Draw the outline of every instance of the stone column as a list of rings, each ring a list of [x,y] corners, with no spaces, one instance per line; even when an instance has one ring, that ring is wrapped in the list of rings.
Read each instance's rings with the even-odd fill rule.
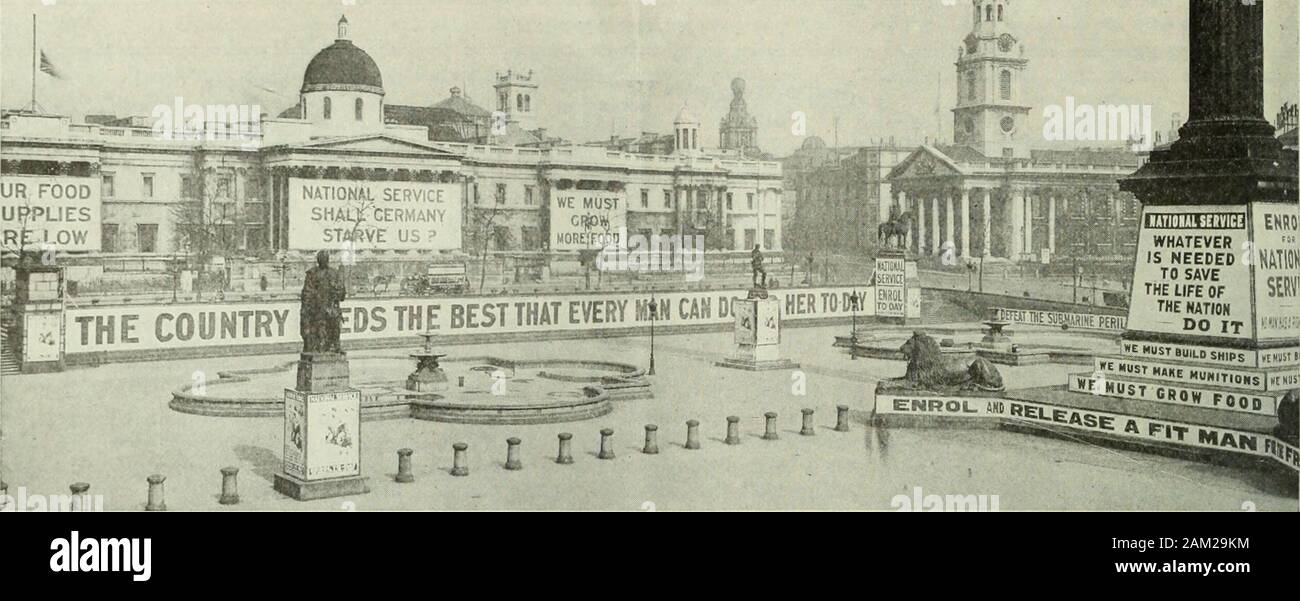
[[[930,213],[931,221],[931,247],[930,251],[932,255],[938,256],[940,252],[939,249],[940,243],[939,198],[937,194],[931,198],[931,209]]]
[[[923,199],[919,198],[915,200],[917,209],[914,214],[914,220],[916,224],[917,231],[916,240],[916,254],[920,255],[924,252],[926,239],[925,203]]]
[[[1014,188],[1011,192],[1010,213],[1008,227],[1010,231],[1010,244],[1008,250],[1008,257],[1014,261],[1018,261],[1024,248],[1023,228],[1024,224],[1024,190]]]
[[[1029,254],[1033,252],[1033,214],[1034,196],[1027,191],[1024,195],[1024,219],[1023,223],[1024,227],[1024,253]]]
[[[950,191],[944,195],[945,207],[945,220],[944,229],[945,235],[943,243],[951,243],[955,244],[954,233],[954,226],[955,222],[953,197]]]
[[[960,207],[962,221],[960,247],[960,253],[963,258],[970,257],[970,234],[972,222],[970,211],[970,204],[969,200],[970,192],[968,188],[963,187],[961,194]]]
[[[992,196],[990,188],[983,188],[982,213],[982,230],[983,240],[981,252],[983,257],[991,257],[991,202]]]
[[[1048,209],[1048,240],[1047,244],[1052,256],[1056,253],[1055,223],[1056,219],[1056,200],[1054,194],[1049,196]]]

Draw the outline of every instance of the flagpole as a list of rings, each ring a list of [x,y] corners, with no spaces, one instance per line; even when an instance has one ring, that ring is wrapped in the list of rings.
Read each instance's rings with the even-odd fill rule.
[[[31,97],[31,111],[36,112],[37,101],[36,100],[36,83],[38,66],[37,47],[37,33],[36,16],[33,12],[32,19],[33,30],[32,45],[32,60]]]

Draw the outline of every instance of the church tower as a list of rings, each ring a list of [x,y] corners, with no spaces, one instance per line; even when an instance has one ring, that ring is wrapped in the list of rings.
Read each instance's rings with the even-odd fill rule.
[[[757,139],[757,121],[749,112],[744,98],[745,86],[745,80],[739,77],[732,79],[731,86],[733,96],[727,116],[721,120],[719,128],[719,148],[739,151],[744,157],[758,154]]]
[[[988,157],[1029,158],[1027,116],[1031,109],[1022,101],[1022,81],[1028,62],[1024,55],[1024,47],[1010,31],[1012,0],[973,0],[973,29],[966,37],[957,62],[958,97],[954,115],[954,143],[972,148]]]
[[[538,127],[532,101],[537,97],[538,87],[532,69],[526,73],[508,70],[504,75],[498,72],[494,86],[497,97],[497,110],[505,114],[508,123],[516,123],[522,130],[531,131]]]

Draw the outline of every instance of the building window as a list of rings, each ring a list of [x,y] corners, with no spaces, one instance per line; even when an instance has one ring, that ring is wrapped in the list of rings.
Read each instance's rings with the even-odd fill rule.
[[[196,195],[195,183],[193,176],[183,175],[181,178],[181,196],[185,199],[193,199]]]
[[[754,193],[747,193],[747,209],[751,211],[755,209],[754,198]]]
[[[158,224],[146,224],[142,223],[137,225],[137,239],[139,252],[146,253],[152,253],[156,252],[156,243]]]
[[[363,98],[356,98],[354,104],[355,120],[359,121],[363,120]]]
[[[640,191],[641,201],[641,208],[648,208],[649,196],[649,192],[647,189],[643,189]]]
[[[267,248],[266,232],[265,228],[251,227],[246,230],[247,237],[245,247],[249,251],[255,253],[259,252]]]
[[[663,193],[664,201],[664,209],[671,209],[673,205],[672,200],[672,194],[671,190],[664,189]]]
[[[224,199],[231,198],[231,193],[233,186],[233,180],[231,176],[224,175],[217,178],[217,185],[216,194],[217,198]]]
[[[473,184],[473,199],[476,204],[480,204],[481,199],[480,195],[480,191],[478,183]]]
[[[726,196],[726,206],[727,210],[732,210],[733,206],[733,193],[727,191]]]
[[[150,173],[142,174],[142,194],[144,198],[152,198],[154,195],[154,174]]]
[[[119,252],[117,239],[118,235],[118,224],[102,224],[101,235],[101,240],[103,252],[110,253]]]
[[[744,229],[744,249],[747,250],[751,249],[755,247],[755,237],[756,231],[753,229]]]
[[[110,173],[102,173],[101,197],[106,198],[114,198],[114,175]]]
[[[524,107],[523,95],[518,93],[516,100],[516,110],[522,112]]]
[[[535,226],[521,226],[522,250],[539,250],[541,247],[541,241],[540,230]]]
[[[510,232],[508,226],[493,226],[493,234],[494,250],[507,250],[509,245]]]
[[[530,95],[525,95],[524,100],[524,112],[531,112],[531,99]]]
[[[967,98],[970,100],[975,100],[977,96],[976,83],[976,77],[974,71],[967,73],[966,79],[967,89]]]
[[[502,183],[496,184],[495,199],[497,204],[504,204],[506,200],[506,184]]]
[[[1000,95],[1002,100],[1011,100],[1011,71],[1003,70],[1000,75]]]
[[[534,203],[534,186],[530,185],[525,185],[525,205],[532,206]]]
[[[763,236],[763,247],[766,249],[770,249],[774,248],[775,244],[775,229],[765,229]]]
[[[1005,8],[1001,5],[997,5],[997,19],[999,22],[1003,21],[1003,8]]]
[[[986,6],[985,17],[985,21],[992,21],[993,7],[991,4]]]
[[[331,119],[332,109],[332,103],[330,97],[326,96],[323,102],[323,118],[327,120]]]

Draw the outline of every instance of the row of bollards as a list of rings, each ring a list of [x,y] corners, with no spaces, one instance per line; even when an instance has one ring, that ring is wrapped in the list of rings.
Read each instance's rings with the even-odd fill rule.
[[[451,476],[469,476],[468,444],[460,442],[453,444],[454,455]],[[520,453],[521,440],[516,437],[507,438],[507,455],[504,468],[513,471],[523,469]],[[558,450],[555,463],[565,465],[574,463],[572,452],[572,433],[558,433]],[[398,450],[398,473],[395,481],[404,483],[413,482],[410,459],[412,452],[408,447]],[[597,459],[613,460],[616,456],[613,444],[614,429],[605,428],[600,430],[600,443]],[[654,424],[645,424],[645,437],[642,453],[652,455],[660,453],[657,438],[658,426]],[[687,432],[684,448],[690,450],[701,449],[698,420],[691,419],[686,422]],[[724,443],[728,445],[740,445],[739,416],[728,416]],[[801,409],[802,419],[800,434],[804,436],[815,436],[814,418],[815,412],[810,408]],[[777,412],[766,412],[765,416],[765,429],[762,440],[779,440],[776,426]],[[838,404],[835,431],[846,432],[850,430],[848,419],[849,406]]]
[[[239,470],[236,466],[221,467],[222,480],[219,504],[234,505],[239,503],[237,477]],[[147,477],[148,489],[146,511],[165,511],[165,475],[153,474]],[[468,444],[458,442],[453,445],[454,454],[451,476],[469,476]],[[400,483],[414,482],[411,464],[412,448],[398,449],[398,471],[394,479]],[[511,436],[507,441],[507,454],[504,469],[515,471],[523,469],[520,453],[521,439]],[[89,483],[78,482],[70,485],[72,511],[78,511],[88,506]],[[558,452],[555,463],[565,465],[574,463],[571,444],[572,433],[558,433]],[[615,459],[612,429],[606,427],[600,431],[601,436],[598,459]],[[659,454],[657,437],[658,425],[648,423],[645,427],[645,438],[642,454]],[[686,421],[687,433],[684,449],[700,450],[699,421],[693,419]],[[728,445],[740,445],[739,425],[740,417],[728,415],[724,443]],[[777,416],[776,412],[766,412],[763,440],[779,440],[776,425]],[[801,409],[802,419],[800,434],[806,436],[816,435],[813,423],[814,409]],[[846,432],[850,430],[848,419],[849,406],[838,404],[835,431]],[[0,480],[0,499],[6,498],[8,485]]]
[[[144,509],[151,512],[168,510],[165,500],[165,486],[166,476],[159,474],[153,474],[146,477],[147,486],[147,501]],[[222,476],[221,495],[218,502],[224,505],[232,505],[239,503],[239,497],[237,491],[237,481],[238,467],[225,467],[220,470]],[[69,485],[70,495],[70,511],[84,511],[90,508],[89,494],[90,484],[85,482],[77,482]],[[7,494],[7,485],[0,481],[0,498]]]

